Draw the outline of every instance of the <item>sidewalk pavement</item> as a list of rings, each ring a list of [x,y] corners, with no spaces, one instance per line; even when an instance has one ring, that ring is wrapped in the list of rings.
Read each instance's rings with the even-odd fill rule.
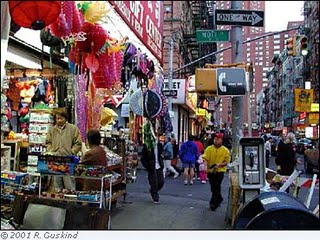
[[[123,203],[123,198],[119,198],[116,209],[112,210],[111,225],[111,229],[118,230],[192,230],[198,229],[205,230],[212,230],[216,229],[223,230],[227,229],[228,227],[225,221],[227,206],[228,193],[226,184],[228,184],[227,173],[223,182],[223,193],[224,201],[219,208],[214,211],[209,210],[210,189],[209,183],[203,184],[196,180],[194,185],[183,185],[183,177],[181,176],[175,179],[171,177],[166,177],[164,186],[160,193],[160,204],[154,204],[148,191],[149,187],[147,181],[145,170],[139,170],[136,183],[131,183],[127,185],[127,193],[126,202],[133,202],[131,203]]]

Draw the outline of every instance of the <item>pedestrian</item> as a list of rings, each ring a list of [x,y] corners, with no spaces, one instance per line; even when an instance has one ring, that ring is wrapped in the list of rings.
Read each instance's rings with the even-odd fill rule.
[[[183,165],[184,171],[184,185],[188,184],[193,185],[194,169],[196,160],[198,159],[199,155],[197,146],[193,141],[193,136],[189,134],[188,139],[188,140],[181,145],[179,152],[179,156]]]
[[[80,162],[80,164],[84,165],[93,166],[102,166],[107,167],[107,162],[106,153],[104,149],[104,147],[100,146],[101,140],[100,130],[92,129],[87,132],[87,136],[88,144],[90,149],[86,152]],[[101,180],[87,179],[78,179],[77,182],[80,186],[79,188],[84,191],[100,191],[101,187]]]
[[[82,148],[82,142],[80,132],[77,126],[74,125],[67,122],[68,117],[66,109],[60,108],[54,110],[53,115],[54,115],[55,125],[50,128],[46,137],[47,153],[51,153],[54,155],[60,156],[77,155]],[[51,178],[51,187],[55,188],[64,189],[68,189],[75,190],[76,184],[75,179],[68,176],[59,177],[55,176]]]
[[[166,176],[166,174],[167,168],[170,172],[174,173],[174,178],[176,178],[180,175],[179,174],[171,165],[171,162],[173,158],[173,147],[171,142],[171,138],[169,137],[165,137],[164,148],[163,147],[164,159],[164,170],[163,168],[164,179]]]
[[[206,163],[207,167],[207,174],[209,181],[212,195],[209,204],[212,211],[219,207],[223,200],[221,193],[221,184],[224,177],[224,173],[225,173],[227,169],[227,165],[231,159],[229,149],[222,145],[223,137],[223,133],[216,133],[213,137],[213,145],[206,148],[202,157]]]
[[[294,133],[290,132],[290,134],[289,132],[285,141],[284,149],[283,149],[281,154],[282,158],[278,159],[281,161],[279,162],[280,168],[280,174],[283,175],[289,176],[294,172],[297,162],[296,157],[296,153],[294,147],[295,147],[294,144],[295,137]]]
[[[180,176],[181,172],[181,171],[178,166],[178,161],[179,145],[177,143],[175,138],[172,138],[171,141],[173,148],[173,158],[171,162],[172,167],[179,173]]]
[[[202,184],[205,184],[207,179],[207,169],[206,162],[203,160],[201,155],[200,155],[197,161],[199,165],[199,177]]]
[[[280,153],[280,158],[278,159],[280,167],[280,175],[289,176],[293,173],[295,169],[298,162],[296,158],[296,155],[294,143],[295,137],[294,133],[290,132],[287,136],[284,145],[283,149],[280,150],[279,155]],[[289,193],[289,188],[287,188],[285,192]]]
[[[265,151],[266,164],[266,168],[269,168],[269,165],[271,157],[271,147],[272,137],[267,137],[267,139],[264,145]]]
[[[203,154],[204,150],[204,148],[203,144],[202,144],[197,136],[194,136],[194,140],[193,141],[197,146],[198,152],[198,156],[202,156],[200,155]],[[195,177],[198,179],[196,180],[200,180],[199,167],[199,163],[197,160],[195,163]]]
[[[286,138],[286,134],[282,134],[278,144],[276,147],[276,153],[275,162],[277,166],[277,171],[280,175],[281,168],[280,165],[281,159],[282,159],[286,158],[285,154],[286,150],[285,151],[286,146],[285,144]]]
[[[163,145],[159,142],[158,142],[155,147],[149,147],[144,143],[143,145],[141,159],[140,159],[142,164],[146,169],[148,173],[148,181],[150,186],[149,191],[153,200],[156,204],[160,202],[159,193],[159,192],[162,188],[164,184],[163,167],[164,169],[163,152]]]

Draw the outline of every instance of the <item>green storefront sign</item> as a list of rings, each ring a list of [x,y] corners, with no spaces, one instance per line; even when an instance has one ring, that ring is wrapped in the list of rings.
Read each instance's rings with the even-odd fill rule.
[[[202,43],[217,42],[225,42],[229,41],[229,31],[227,30],[197,30],[196,33],[196,39],[198,43]]]

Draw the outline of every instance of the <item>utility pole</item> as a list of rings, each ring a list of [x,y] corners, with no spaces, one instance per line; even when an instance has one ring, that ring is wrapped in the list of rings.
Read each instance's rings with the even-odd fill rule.
[[[170,39],[169,46],[169,67],[168,84],[168,88],[170,93],[171,93],[171,92],[172,88],[173,69],[173,45],[174,43],[173,34]],[[172,110],[172,98],[171,94],[168,97],[168,106],[169,114]]]
[[[243,103],[244,101],[242,96],[237,96],[232,98],[232,160],[234,161],[239,155],[239,143],[242,136],[243,114]],[[231,51],[232,59],[232,63],[242,62],[242,55],[243,57],[242,48],[242,26],[235,26],[237,25],[231,27],[231,35],[230,33],[232,50]],[[241,10],[242,1],[231,1],[231,9],[236,10]]]

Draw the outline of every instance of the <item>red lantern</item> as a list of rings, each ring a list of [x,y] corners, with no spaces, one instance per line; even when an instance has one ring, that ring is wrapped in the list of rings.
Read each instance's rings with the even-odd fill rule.
[[[61,1],[9,1],[9,7],[12,20],[18,25],[22,27],[29,28],[36,30],[40,30],[47,26],[56,21],[61,11]]]

